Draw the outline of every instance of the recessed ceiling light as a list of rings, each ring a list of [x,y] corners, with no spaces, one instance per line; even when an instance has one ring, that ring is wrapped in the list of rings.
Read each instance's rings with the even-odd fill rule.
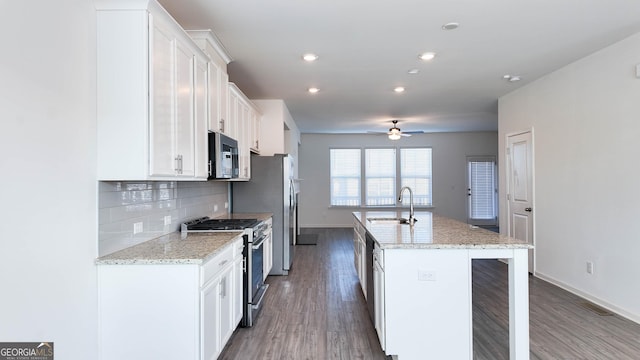
[[[411,75],[417,74],[419,73],[419,69],[414,69],[416,68],[408,70],[408,74],[413,74]]]
[[[429,61],[435,58],[436,54],[433,52],[426,52],[419,55],[420,60]]]
[[[320,90],[319,88],[315,87],[310,87],[309,89],[308,87],[308,92],[314,94],[319,92]]]
[[[303,60],[307,61],[308,62],[312,62],[318,59],[318,55],[311,53],[307,53],[302,56]]]
[[[458,28],[459,27],[459,23],[455,22],[449,22],[451,23],[447,23],[443,25],[442,26],[442,30],[453,30]]]
[[[401,93],[405,91],[405,88],[401,86],[397,86],[399,87],[394,88],[394,92],[399,93]]]

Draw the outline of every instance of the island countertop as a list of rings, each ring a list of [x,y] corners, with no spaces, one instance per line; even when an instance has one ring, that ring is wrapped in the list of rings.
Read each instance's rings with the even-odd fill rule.
[[[202,264],[232,243],[237,238],[242,236],[243,231],[226,231],[221,232],[189,233],[185,239],[182,239],[180,232],[174,232],[101,257],[95,260],[97,265],[122,265],[145,264]]]
[[[460,221],[437,215],[428,211],[419,211],[415,212],[416,221],[413,226],[406,224],[384,223],[385,222],[376,223],[366,220],[370,218],[393,218],[397,217],[408,218],[410,213],[406,211],[365,211],[361,212],[354,212],[353,215],[372,236],[382,249],[403,248],[411,249],[480,248],[504,249],[515,248],[532,248],[532,245],[520,240],[461,222]]]

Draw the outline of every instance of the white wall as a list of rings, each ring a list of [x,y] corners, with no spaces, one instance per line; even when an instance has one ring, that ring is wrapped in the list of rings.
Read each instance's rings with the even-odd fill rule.
[[[499,147],[504,150],[506,133],[534,128],[535,164],[535,207],[536,274],[635,320],[640,322],[640,269],[637,265],[640,252],[640,237],[637,227],[639,211],[640,145],[640,79],[635,77],[635,67],[640,61],[640,33],[565,67],[499,99]],[[505,223],[505,193],[501,188],[500,196],[501,222]],[[594,275],[586,274],[586,261],[594,261]],[[498,164],[504,169],[503,150]],[[499,183],[505,183],[505,176],[501,171]]]
[[[0,215],[0,341],[54,341],[56,359],[79,360],[94,358],[97,351],[97,296],[94,260],[97,254],[97,212],[95,88],[95,11],[92,1],[61,0],[57,1],[3,1],[0,13],[0,42],[3,46],[0,61],[0,108],[2,112],[0,139],[1,198]]]
[[[359,209],[330,208],[329,149],[333,147],[384,147],[403,146],[412,147],[421,146],[432,147],[432,160],[433,182],[432,187],[434,212],[466,222],[467,185],[466,180],[466,157],[473,155],[490,155],[497,156],[497,132],[477,132],[473,133],[433,133],[416,135],[396,141],[389,140],[384,136],[357,134],[302,134],[301,145],[299,151],[299,176],[302,180],[300,200],[300,227],[347,227],[353,225],[350,213]]]

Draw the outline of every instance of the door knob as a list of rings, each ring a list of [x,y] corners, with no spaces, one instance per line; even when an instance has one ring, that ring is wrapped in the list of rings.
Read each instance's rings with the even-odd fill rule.
[[[526,212],[532,212],[532,208],[530,207],[528,207],[524,209]]]

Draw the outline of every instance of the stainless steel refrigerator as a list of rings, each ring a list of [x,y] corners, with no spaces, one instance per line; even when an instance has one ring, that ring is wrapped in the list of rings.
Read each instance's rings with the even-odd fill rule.
[[[269,275],[287,275],[292,266],[297,231],[296,227],[296,190],[293,175],[293,160],[291,155],[285,154],[277,154],[273,156],[261,156],[251,155],[251,180],[247,182],[232,182],[231,212],[268,212],[273,213],[273,267]]]

